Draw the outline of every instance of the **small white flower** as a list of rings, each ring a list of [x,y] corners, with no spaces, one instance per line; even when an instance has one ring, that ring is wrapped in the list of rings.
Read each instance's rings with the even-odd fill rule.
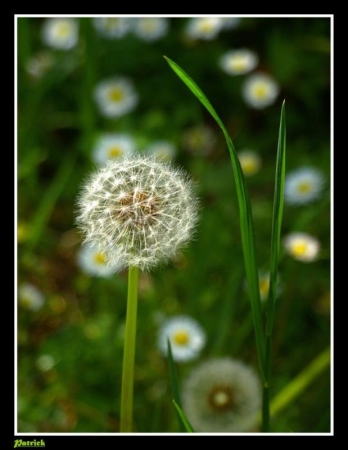
[[[35,311],[39,309],[43,306],[44,302],[44,297],[41,291],[35,286],[29,283],[24,283],[19,286],[18,291],[18,300],[21,305],[26,308]]]
[[[152,144],[148,147],[145,150],[147,154],[155,156],[158,160],[168,161],[174,158],[176,154],[177,150],[175,146],[171,142],[165,141],[157,141]]]
[[[39,52],[33,56],[29,59],[26,65],[26,69],[29,74],[36,78],[40,78],[53,66],[54,60],[53,56],[47,52]]]
[[[113,160],[115,161],[127,156],[134,154],[135,150],[135,143],[132,137],[128,135],[120,133],[108,133],[101,135],[97,141],[93,151],[93,158],[95,162],[99,165],[105,164],[107,162]]]
[[[55,359],[50,355],[48,355],[44,354],[37,358],[36,363],[37,368],[41,371],[44,372],[48,371],[52,369],[56,363]]]
[[[81,247],[77,255],[77,262],[80,267],[86,274],[94,276],[103,277],[108,277],[120,271],[125,267],[120,257],[119,259],[114,257],[112,263],[109,260],[106,252],[102,252],[93,246],[84,244]]]
[[[284,238],[283,242],[286,250],[294,259],[304,262],[311,262],[317,259],[318,254],[320,250],[320,244],[318,240],[314,237],[306,233],[302,232],[293,232]]]
[[[256,109],[261,109],[273,104],[277,97],[279,93],[279,86],[277,82],[270,76],[265,74],[260,73],[256,73],[249,76],[244,82],[242,89],[242,94],[246,103],[250,106]]]
[[[43,25],[42,32],[42,38],[45,44],[51,47],[62,50],[68,50],[76,46],[78,39],[78,25],[77,21],[71,18],[50,18],[45,20]]]
[[[126,114],[134,110],[138,103],[138,95],[133,86],[132,82],[128,79],[124,77],[116,77],[100,82],[96,87],[94,93],[94,97],[101,114],[110,118],[116,118]]]
[[[130,30],[131,26],[131,22],[130,18],[124,17],[93,17],[93,23],[95,28],[100,35],[108,39],[119,39],[125,36]]]
[[[159,17],[143,17],[134,19],[133,28],[133,33],[139,38],[145,41],[152,42],[160,39],[166,35],[168,31],[169,25],[169,21],[167,18]]]
[[[222,25],[220,18],[216,17],[199,17],[195,18],[192,18],[189,20],[185,31],[188,38],[193,39],[213,40],[219,33],[221,31]]]
[[[204,124],[200,124],[192,127],[186,130],[183,137],[183,145],[191,154],[196,155],[207,155],[213,148],[215,144],[217,139],[215,134],[213,130],[208,126]]]
[[[172,354],[174,361],[183,362],[197,358],[204,346],[206,341],[206,336],[201,326],[192,318],[185,316],[177,316],[169,319],[163,324],[159,332],[158,343],[159,349],[164,356],[167,356],[168,347],[167,340],[169,339],[171,346]]]
[[[259,59],[255,52],[248,49],[241,49],[237,50],[231,50],[225,53],[220,59],[220,66],[224,72],[230,75],[236,75],[245,74],[253,70],[257,66]]]
[[[184,382],[181,396],[182,400],[183,410],[196,432],[246,432],[255,431],[261,406],[262,391],[260,381],[253,369],[242,362],[228,358],[215,358],[202,363],[193,370]]]
[[[83,186],[78,199],[78,212],[77,223],[84,236],[86,242],[96,246],[99,251],[106,252],[111,261],[121,258],[125,265],[138,267],[142,269],[149,269],[176,256],[178,250],[190,240],[197,222],[198,214],[197,200],[193,192],[193,184],[184,173],[170,164],[157,160],[152,156],[135,155],[116,162],[109,162],[92,174]]]
[[[259,154],[252,150],[246,150],[248,149],[238,152],[238,156],[241,166],[243,172],[245,176],[250,176],[254,175],[259,172],[262,163],[261,162],[261,158]]]
[[[221,26],[223,30],[228,30],[236,28],[240,23],[241,22],[241,18],[239,17],[228,17],[224,16],[226,17],[220,17]]]
[[[322,173],[314,168],[307,167],[303,167],[288,174],[285,179],[285,201],[290,204],[306,204],[320,198],[324,184],[324,177]]]

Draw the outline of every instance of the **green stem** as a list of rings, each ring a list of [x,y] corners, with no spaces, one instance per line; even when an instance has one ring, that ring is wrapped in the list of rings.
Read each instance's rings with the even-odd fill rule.
[[[262,432],[270,432],[270,385],[271,363],[271,353],[272,337],[270,334],[266,334],[266,341],[265,364],[265,379],[263,389],[262,414]]]
[[[134,368],[136,333],[137,308],[138,286],[138,267],[130,267],[128,274],[128,290],[127,305],[126,322],[124,348],[122,382],[121,401],[120,424],[120,432],[132,432],[133,401]]]

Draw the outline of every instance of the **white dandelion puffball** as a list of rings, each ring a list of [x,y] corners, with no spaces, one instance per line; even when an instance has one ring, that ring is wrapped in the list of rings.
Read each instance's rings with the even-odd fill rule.
[[[277,82],[270,76],[266,74],[260,73],[256,73],[248,76],[242,87],[242,94],[245,101],[248,105],[256,109],[262,109],[274,103],[279,93],[279,86]]]
[[[22,283],[18,288],[18,300],[20,305],[27,309],[35,311],[40,309],[44,304],[44,295],[37,287],[30,283]]]
[[[96,30],[99,34],[105,38],[110,39],[119,39],[125,36],[130,30],[131,26],[131,22],[130,18],[124,17],[94,17],[93,20],[93,24]]]
[[[225,53],[220,59],[220,66],[224,72],[230,75],[236,75],[245,74],[253,70],[257,66],[259,59],[255,52],[247,49],[241,49],[237,50],[231,50]]]
[[[319,171],[310,167],[303,167],[288,174],[285,179],[285,189],[284,193],[285,197],[285,201],[289,204],[299,205],[306,204],[318,199],[322,192],[324,185],[324,175]]]
[[[316,238],[312,236],[307,233],[301,232],[293,232],[288,235],[284,238],[283,243],[287,252],[291,256],[295,259],[304,262],[311,262],[317,259],[318,254],[320,250],[320,243]]]
[[[133,83],[128,79],[124,77],[117,77],[109,79],[100,82],[96,87],[94,93],[94,98],[99,108],[101,114],[110,118],[117,118],[126,114],[134,110],[138,103],[138,95],[133,86]]]
[[[83,244],[80,249],[77,255],[77,262],[80,268],[87,274],[92,276],[103,277],[108,277],[120,271],[125,267],[121,259],[114,256],[112,264],[110,262],[107,253],[99,251],[96,247],[87,244]]]
[[[128,266],[138,267],[145,271],[176,256],[179,249],[191,239],[198,217],[198,203],[193,190],[193,184],[184,172],[170,164],[159,161],[155,158],[136,155],[117,162],[110,162],[92,174],[83,186],[77,201],[78,207],[77,223],[84,236],[85,242],[95,246],[101,251],[107,253],[112,264],[116,257],[121,259]]]
[[[169,26],[169,19],[162,17],[143,17],[133,19],[133,27],[132,31],[137,37],[145,41],[151,42],[159,40],[167,34]]]
[[[68,50],[76,46],[78,39],[78,25],[77,21],[71,18],[49,18],[44,21],[42,31],[42,38],[44,43],[49,46],[56,49],[64,50]]]
[[[196,17],[189,20],[185,31],[188,38],[193,39],[212,40],[218,35],[221,30],[223,25],[219,17]]]
[[[160,329],[158,339],[158,345],[159,349],[164,356],[167,356],[168,350],[168,345],[167,340],[169,339],[171,346],[173,359],[178,362],[183,362],[197,358],[204,346],[206,341],[206,336],[204,331],[197,321],[187,316],[177,316],[169,319],[165,322]]]
[[[253,369],[242,362],[228,358],[215,358],[204,362],[194,369],[184,383],[181,398],[184,412],[196,432],[246,432],[253,431],[256,426],[261,406],[262,391],[260,381]]]
[[[122,159],[124,157],[129,156],[135,153],[135,143],[134,139],[130,136],[122,133],[106,133],[101,135],[97,141],[95,146],[93,150],[93,160],[99,165],[104,164],[109,161],[114,161]]]

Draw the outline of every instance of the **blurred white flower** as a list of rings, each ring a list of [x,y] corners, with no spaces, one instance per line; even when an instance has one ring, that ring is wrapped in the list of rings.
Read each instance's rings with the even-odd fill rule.
[[[194,430],[198,432],[214,432],[218,433],[229,432],[246,432],[255,431],[261,406],[262,390],[260,381],[253,369],[242,362],[228,358],[215,358],[203,362],[195,368],[184,382],[181,394],[183,409]]]
[[[193,191],[193,184],[183,172],[172,165],[158,160],[152,156],[135,155],[116,162],[109,162],[93,173],[84,184],[78,197],[78,215],[76,221],[85,238],[85,242],[96,246],[100,252],[106,252],[112,263],[120,258],[128,266],[133,266],[148,270],[162,262],[166,262],[176,256],[179,249],[191,239],[198,217],[197,199]]]
[[[76,46],[78,39],[78,23],[75,19],[71,18],[60,18],[49,18],[44,21],[42,31],[42,38],[44,43],[49,46],[56,49],[64,50],[68,50]]]
[[[55,359],[50,355],[46,354],[39,356],[36,361],[36,365],[39,370],[43,372],[44,372],[48,371],[52,369],[56,363]]]
[[[214,39],[218,35],[221,30],[222,26],[221,20],[217,17],[198,17],[194,18],[190,18],[187,24],[185,31],[187,37],[191,39],[195,39],[210,40]]]
[[[238,158],[240,162],[242,170],[245,176],[250,176],[254,175],[259,172],[262,163],[260,155],[256,152],[252,150],[245,149],[238,152]]]
[[[257,66],[259,59],[257,55],[254,51],[247,49],[240,49],[238,50],[231,50],[225,53],[220,59],[220,66],[224,72],[230,75],[236,75],[245,74],[253,70]]]
[[[106,17],[97,17],[93,18],[93,23],[95,28],[100,35],[108,39],[119,39],[123,37],[130,31],[131,25],[131,19],[127,17],[115,17],[110,16]]]
[[[244,82],[242,89],[242,94],[245,101],[248,105],[256,109],[262,109],[274,103],[279,93],[279,86],[277,82],[270,76],[265,74],[259,73],[255,73],[249,76]]]
[[[116,118],[124,115],[134,110],[138,103],[138,95],[133,86],[133,83],[128,79],[124,77],[117,77],[101,81],[96,87],[94,93],[94,97],[101,114],[110,118]]]
[[[322,192],[324,185],[324,176],[320,171],[310,167],[303,167],[288,174],[285,179],[285,200],[287,203],[296,205],[309,203],[319,198]]]
[[[35,311],[39,309],[43,306],[44,302],[44,296],[42,292],[35,286],[30,283],[22,283],[18,288],[18,300],[20,305],[27,309]]]
[[[297,260],[304,262],[311,262],[317,259],[318,254],[320,250],[320,243],[316,238],[312,236],[307,233],[301,232],[293,232],[285,237],[283,241],[286,250],[290,256]]]
[[[228,17],[224,16],[219,18],[221,23],[221,26],[223,30],[228,30],[236,28],[240,24],[241,20],[241,18],[239,17]]]
[[[103,277],[108,277],[120,271],[125,267],[120,257],[117,259],[114,255],[112,262],[109,261],[107,253],[102,251],[91,245],[83,244],[79,250],[77,254],[77,261],[79,266],[86,274],[94,276]]]
[[[133,26],[132,30],[135,35],[139,38],[145,41],[152,42],[160,39],[166,35],[168,31],[169,27],[169,19],[162,17],[142,17],[138,18],[133,18]]]
[[[175,316],[164,322],[159,331],[158,340],[158,345],[159,349],[164,356],[167,356],[168,350],[167,340],[169,339],[171,346],[173,359],[178,362],[185,362],[197,358],[204,346],[206,341],[206,336],[204,331],[197,321],[187,316]]]
[[[40,78],[53,66],[54,60],[53,56],[48,52],[43,51],[33,55],[27,62],[26,67],[27,72],[31,75],[36,78]]]
[[[126,156],[129,156],[135,153],[135,144],[134,140],[131,136],[121,133],[105,133],[100,136],[97,141],[93,150],[93,160],[99,165],[105,164],[107,162],[113,160],[115,161],[121,159]]]
[[[175,146],[171,142],[167,141],[156,141],[145,149],[145,151],[147,154],[155,156],[158,159],[165,161],[169,161],[175,157],[177,150]]]

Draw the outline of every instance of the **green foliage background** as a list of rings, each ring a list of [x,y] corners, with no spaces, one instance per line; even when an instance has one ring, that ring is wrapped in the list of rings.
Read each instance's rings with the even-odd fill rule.
[[[167,361],[157,350],[157,335],[160,322],[173,315],[186,314],[200,322],[207,334],[207,344],[199,359],[176,365],[180,381],[201,361],[212,356],[232,356],[257,368],[257,357],[241,247],[238,208],[231,165],[223,135],[206,111],[169,68],[163,55],[177,62],[202,88],[228,129],[237,150],[253,148],[262,156],[262,171],[247,179],[254,219],[257,255],[261,271],[269,268],[271,221],[276,151],[281,103],[286,99],[287,117],[287,172],[305,165],[313,166],[325,173],[326,183],[323,195],[318,201],[304,206],[284,205],[283,235],[293,231],[305,231],[317,237],[323,245],[319,260],[308,264],[294,260],[282,251],[279,272],[281,287],[275,326],[272,397],[281,390],[330,344],[330,85],[330,17],[244,17],[236,28],[223,31],[213,40],[189,42],[183,33],[190,18],[170,18],[168,35],[150,44],[131,34],[114,41],[99,36],[88,17],[79,17],[79,40],[77,46],[68,51],[50,49],[42,42],[41,31],[44,18],[17,17],[17,206],[18,228],[17,283],[31,282],[43,292],[46,304],[38,311],[30,311],[18,304],[17,419],[19,432],[118,432],[120,389],[127,287],[127,272],[106,279],[88,276],[77,265],[76,256],[82,242],[74,223],[76,196],[82,181],[94,167],[91,155],[97,134],[105,131],[130,133],[136,140],[139,150],[158,140],[170,140],[178,150],[174,162],[193,175],[201,202],[201,218],[194,242],[171,264],[140,276],[134,403],[134,427],[136,432],[175,433],[179,428],[170,390]],[[298,397],[272,419],[273,432],[330,432],[330,374],[328,368]],[[274,76],[282,89],[275,103],[262,110],[253,110],[242,100],[241,87],[245,75],[230,77],[220,69],[218,60],[230,48],[250,48],[260,56],[259,68]],[[93,89],[100,80],[119,74],[130,77],[140,97],[138,108],[117,120],[101,117],[93,100]],[[191,126],[207,124],[216,132],[216,144],[209,155],[191,154],[184,146],[184,134]],[[54,59],[53,66],[40,78],[33,78],[26,69],[29,59],[42,50],[49,51]],[[36,362],[41,355],[51,355],[56,363],[49,371],[40,371]]]

